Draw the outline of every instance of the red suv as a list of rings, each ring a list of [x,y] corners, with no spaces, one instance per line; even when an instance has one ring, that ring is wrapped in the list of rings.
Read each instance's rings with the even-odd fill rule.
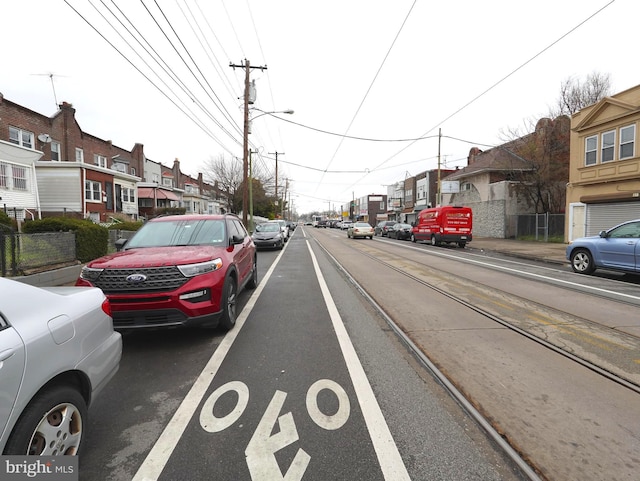
[[[238,293],[245,287],[251,289],[257,286],[256,248],[253,242],[239,218],[234,215],[175,215],[155,218],[144,224],[129,241],[121,240],[117,243],[118,252],[92,261],[85,266],[76,282],[76,286],[95,286],[101,288],[111,303],[115,329],[203,325],[231,329],[236,323],[236,301]]]

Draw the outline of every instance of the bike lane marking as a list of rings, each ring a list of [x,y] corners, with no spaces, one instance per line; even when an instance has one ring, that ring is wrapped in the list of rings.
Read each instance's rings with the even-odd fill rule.
[[[332,297],[311,246],[308,242],[307,244],[323,297],[326,305],[348,370],[352,381],[357,398],[385,480],[392,481],[410,481],[410,478],[371,386]]]
[[[188,424],[203,398],[212,381],[254,307],[256,302],[276,267],[280,261],[285,250],[283,249],[273,263],[261,282],[248,300],[236,322],[235,328],[226,334],[201,373],[198,377],[173,416],[132,479],[132,481],[154,481],[158,479],[182,436]]]
[[[410,479],[359,359],[352,344],[311,247],[307,242],[315,273],[359,404],[383,477],[389,481],[406,481]],[[282,252],[276,259],[247,303],[236,323],[236,327],[225,336],[216,350],[134,476],[132,481],[155,481],[160,477],[213,380],[271,276],[282,257]],[[301,449],[285,477],[280,473],[274,455],[282,447],[298,439],[296,429],[290,414],[278,416],[287,393],[276,392],[245,452],[246,460],[252,479],[276,479],[301,480],[309,461],[308,455]],[[306,400],[307,411],[317,425],[327,430],[339,429],[349,417],[348,397],[340,385],[326,378],[309,387]],[[249,397],[248,387],[239,381],[233,381],[222,386],[211,395],[205,404],[213,406],[219,397],[231,389],[238,393],[238,403],[234,411],[222,418],[207,417],[205,424],[200,423],[205,430],[222,431],[237,420],[246,407]],[[325,389],[332,390],[340,401],[341,408],[331,417],[321,412],[317,404],[318,393]],[[278,418],[281,430],[279,435],[270,434]],[[203,409],[200,416],[207,410]]]

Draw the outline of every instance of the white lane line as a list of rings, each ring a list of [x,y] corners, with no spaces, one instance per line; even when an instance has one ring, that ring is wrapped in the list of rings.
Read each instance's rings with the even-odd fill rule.
[[[310,244],[307,244],[313,263],[315,272],[344,358],[369,432],[384,478],[389,481],[411,481],[408,473],[371,387],[339,313],[330,293]]]
[[[277,257],[261,282],[251,296],[236,321],[236,326],[227,333],[173,416],[138,470],[131,481],[154,481],[158,479],[193,415],[234,342],[241,330],[246,320],[254,307],[256,302],[280,260],[285,250],[284,248]]]
[[[640,296],[622,293],[608,289],[585,285],[577,282],[568,281],[512,268],[484,261],[480,261],[476,260],[443,253],[429,252],[428,255],[435,255],[439,257],[449,258],[457,261],[469,263],[517,274],[524,277],[531,277],[558,284],[566,285],[579,290],[593,291],[613,296],[617,296],[627,298],[634,300],[640,300]],[[408,246],[407,248],[415,250],[424,253],[425,251],[419,248]]]

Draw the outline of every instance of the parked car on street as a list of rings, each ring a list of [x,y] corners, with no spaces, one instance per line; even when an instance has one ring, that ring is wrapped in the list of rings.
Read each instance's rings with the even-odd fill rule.
[[[372,239],[374,235],[374,231],[373,227],[369,224],[365,222],[354,222],[347,230],[347,234],[348,238],[354,238],[354,239],[359,237],[364,238],[369,237],[369,239]]]
[[[110,303],[100,289],[67,286],[41,288],[0,277],[0,455],[78,455],[89,425],[87,418],[89,407],[118,369],[122,351],[121,334],[113,330]]]
[[[571,242],[566,249],[566,257],[570,262],[574,272],[584,274],[590,274],[599,268],[640,274],[640,218],[620,224],[607,230],[603,230],[596,236],[579,238]]]
[[[375,226],[374,230],[374,234],[377,236],[387,236],[389,229],[393,227],[393,225],[397,223],[394,221],[381,221]]]
[[[351,221],[343,221],[340,226],[340,229],[343,230],[348,230],[348,228],[354,223]]]
[[[252,236],[253,241],[257,249],[264,248],[270,248],[283,249],[285,242],[285,238],[280,226],[276,223],[266,222],[255,225],[255,230]]]
[[[255,245],[239,218],[233,214],[220,215],[176,215],[155,218],[145,223],[128,242],[123,239],[117,242],[118,252],[92,261],[83,268],[75,285],[100,287],[112,303],[114,326],[118,329],[135,329],[200,325],[207,326],[219,325],[224,329],[231,329],[236,323],[236,305],[238,293],[245,287],[251,289],[258,286]]]
[[[402,223],[396,223],[388,230],[387,235],[389,238],[393,238],[401,240],[407,240],[411,238],[412,231],[412,227],[410,224]]]
[[[283,234],[284,242],[287,242],[290,236],[290,231],[288,226],[287,225],[286,221],[285,221],[281,219],[276,219],[272,220],[267,221],[269,222],[278,224],[280,226],[282,234]]]

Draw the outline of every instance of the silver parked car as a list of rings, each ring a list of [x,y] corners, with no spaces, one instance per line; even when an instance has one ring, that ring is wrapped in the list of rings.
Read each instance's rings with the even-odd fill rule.
[[[84,439],[88,410],[91,403],[117,371],[122,353],[121,335],[113,330],[110,305],[100,288],[62,287],[40,288],[5,278],[0,278],[0,455],[77,455]]]
[[[374,235],[374,228],[369,224],[365,222],[355,222],[348,228],[347,233],[348,238],[354,238],[354,239],[359,237],[372,239]]]

